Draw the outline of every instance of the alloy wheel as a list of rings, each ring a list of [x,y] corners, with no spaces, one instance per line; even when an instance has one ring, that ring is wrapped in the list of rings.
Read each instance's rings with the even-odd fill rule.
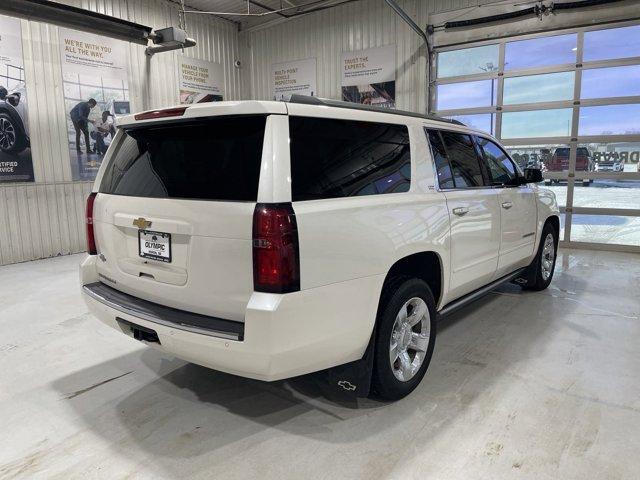
[[[548,280],[552,273],[556,253],[555,250],[555,245],[554,238],[552,233],[548,233],[545,238],[543,248],[541,262],[541,272],[544,282]]]
[[[4,150],[8,150],[12,148],[16,141],[16,137],[15,128],[11,122],[5,118],[0,118],[0,149]]]
[[[389,348],[389,359],[394,376],[403,383],[412,379],[419,370],[425,358],[429,343],[431,332],[431,326],[429,310],[424,300],[418,297],[413,297],[402,306],[396,317],[391,336]]]

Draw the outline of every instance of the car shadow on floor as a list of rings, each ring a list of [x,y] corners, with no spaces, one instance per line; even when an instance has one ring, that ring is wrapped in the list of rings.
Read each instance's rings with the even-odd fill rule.
[[[170,357],[152,349],[137,351],[71,374],[56,381],[54,387],[92,432],[105,439],[110,448],[129,458],[138,451],[143,459],[153,455],[153,468],[174,477],[187,475],[209,464],[226,460],[230,447],[250,448],[260,441],[274,442],[274,438],[296,439],[296,447],[307,442],[346,445],[367,441],[368,437],[382,435],[390,445],[429,427],[430,438],[435,438],[470,407],[474,400],[506,373],[511,363],[537,355],[553,319],[543,294],[523,293],[517,286],[505,286],[440,322],[434,357],[426,377],[416,390],[403,400],[391,404],[363,398],[355,405],[338,402],[328,398],[313,375],[269,383],[247,379],[215,371]],[[96,388],[82,389],[88,378],[95,380]],[[114,381],[103,383],[107,371],[114,373]],[[523,318],[521,310],[525,302],[529,318]],[[183,459],[197,459],[187,468]]]

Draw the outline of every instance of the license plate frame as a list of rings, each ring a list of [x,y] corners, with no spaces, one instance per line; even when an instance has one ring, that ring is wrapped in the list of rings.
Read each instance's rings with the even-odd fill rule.
[[[138,230],[138,253],[141,258],[150,259],[167,263],[171,263],[172,259],[171,237],[170,233],[146,230]],[[155,253],[160,251],[159,249],[143,251],[143,241],[147,241],[147,239],[142,237],[148,235],[154,237],[159,237],[163,240],[161,244],[167,244],[167,251],[166,255]],[[157,238],[155,238],[156,242]]]

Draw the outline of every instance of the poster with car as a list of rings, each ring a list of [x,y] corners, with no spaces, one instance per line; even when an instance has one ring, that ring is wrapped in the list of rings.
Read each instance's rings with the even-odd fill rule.
[[[19,19],[0,15],[0,182],[34,182],[34,177],[30,143],[23,54],[22,49],[21,24]]]
[[[383,47],[351,52],[343,52],[341,57],[342,79],[342,100],[350,102],[388,108],[395,108],[396,48],[395,44]]]
[[[130,113],[126,43],[118,40],[68,29],[59,28],[65,111],[67,120],[68,142],[73,180],[94,180],[103,157],[115,133],[115,126],[118,115]]]
[[[180,66],[180,103],[186,104],[222,101],[224,97],[224,72],[221,64],[191,58],[184,56],[179,56]]]
[[[271,91],[273,100],[283,100],[293,94],[298,94],[310,96],[315,96],[317,93],[316,83],[317,79],[316,69],[317,67],[316,58],[311,58],[300,60],[273,64],[271,74]]]

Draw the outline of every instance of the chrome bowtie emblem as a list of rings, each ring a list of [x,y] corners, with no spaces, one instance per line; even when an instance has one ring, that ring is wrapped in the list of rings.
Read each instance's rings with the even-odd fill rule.
[[[342,381],[338,381],[338,385],[343,388],[343,389],[348,391],[352,391],[356,390],[356,385],[355,385],[350,382],[345,380],[340,380]]]
[[[133,220],[133,225],[138,227],[139,229],[143,230],[151,226],[152,222],[147,220],[142,217],[136,218],[138,219]]]

